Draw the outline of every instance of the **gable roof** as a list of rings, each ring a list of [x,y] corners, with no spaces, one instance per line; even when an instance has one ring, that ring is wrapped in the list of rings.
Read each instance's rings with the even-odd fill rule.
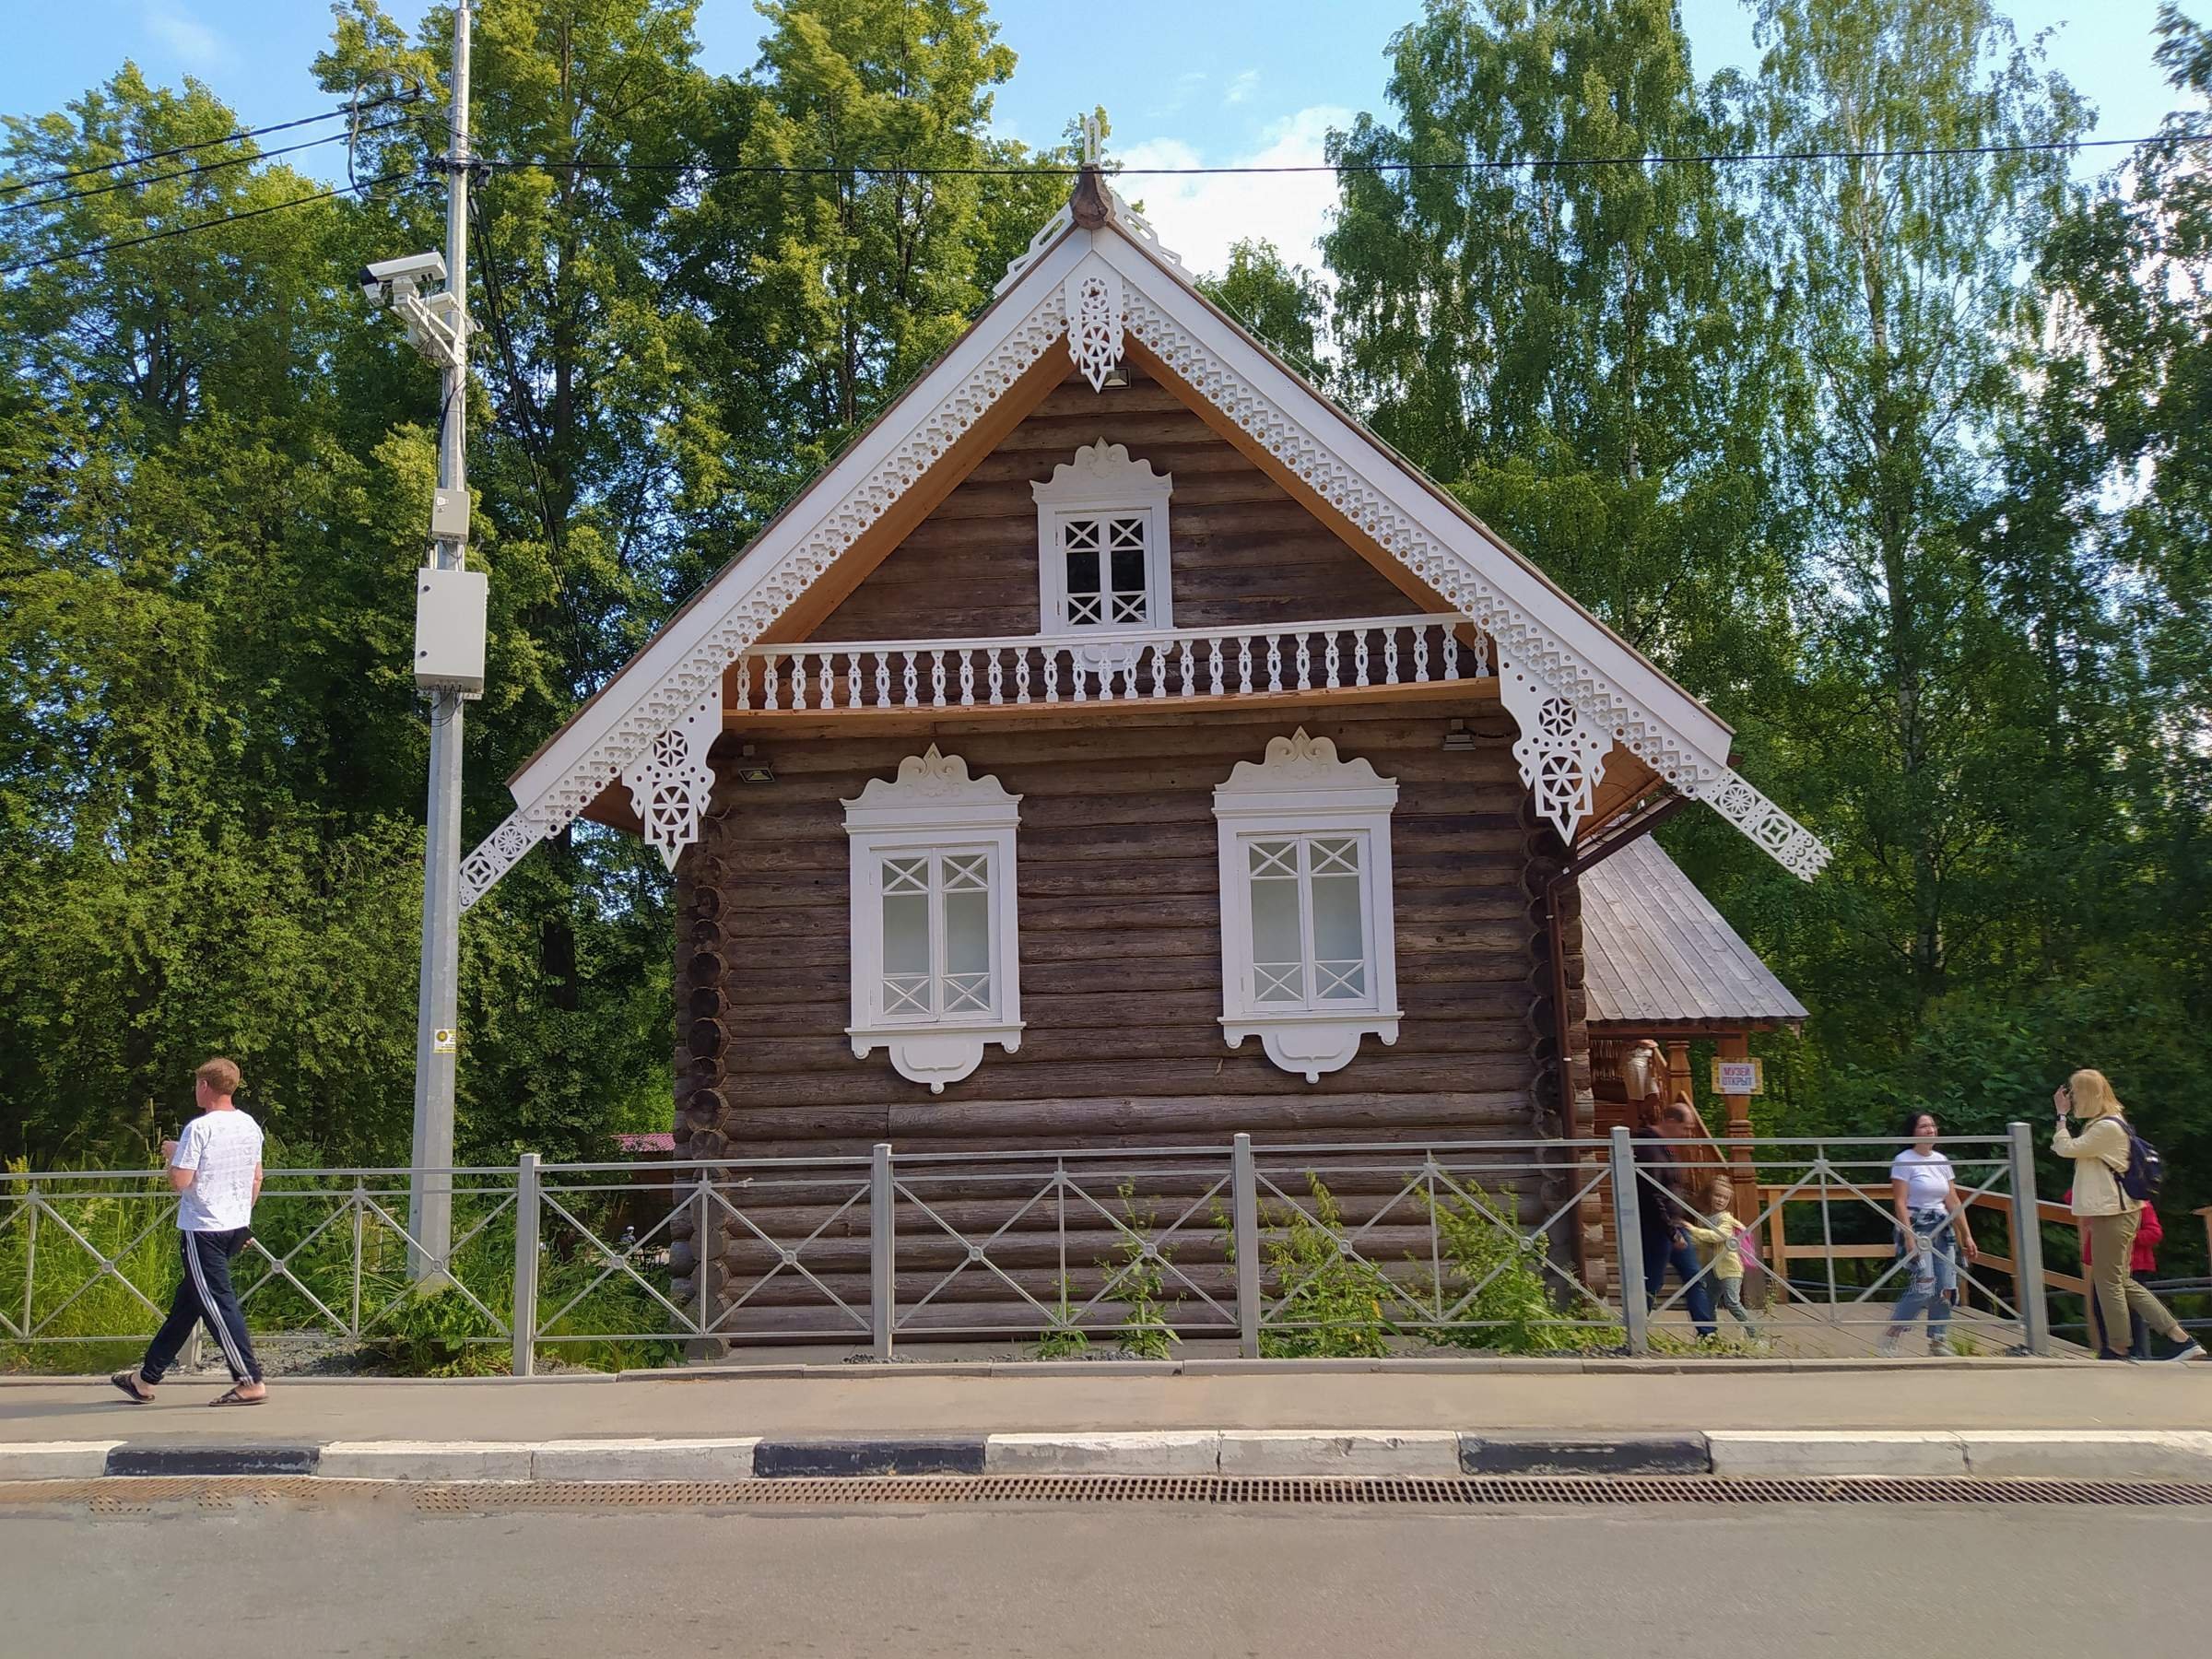
[[[1070,206],[1040,231],[978,321],[804,489],[509,780],[518,809],[463,863],[463,904],[471,904],[538,840],[559,831],[617,780],[627,784],[650,833],[670,856],[692,836],[712,779],[704,757],[720,727],[722,674],[918,488],[968,453],[970,435],[1058,347],[1097,384],[1111,363],[1134,349],[1157,379],[1220,419],[1254,460],[1319,504],[1339,533],[1361,542],[1489,636],[1496,648],[1500,690],[1524,733],[1514,752],[1540,797],[1554,759],[1594,776],[1616,743],[1682,794],[1710,803],[1796,874],[1809,879],[1829,857],[1819,841],[1728,767],[1731,730],[1679,685],[1579,605],[1441,488],[1356,422],[1207,300],[1141,218],[1088,172]]]
[[[1794,1024],[1809,1017],[1807,1011],[1656,842],[1646,836],[1623,846],[1581,875],[1588,1020],[1639,1030],[1688,1025],[1735,1028]]]

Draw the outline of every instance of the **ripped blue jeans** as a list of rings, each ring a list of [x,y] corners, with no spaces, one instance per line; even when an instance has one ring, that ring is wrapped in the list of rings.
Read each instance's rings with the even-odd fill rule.
[[[1943,1208],[1932,1206],[1910,1210],[1913,1234],[1929,1241],[1924,1249],[1917,1247],[1912,1238],[1899,1239],[1899,1254],[1907,1258],[1908,1288],[1891,1310],[1890,1321],[1893,1327],[1909,1326],[1925,1312],[1930,1344],[1942,1343],[1957,1297],[1959,1271],[1957,1241],[1950,1216]]]

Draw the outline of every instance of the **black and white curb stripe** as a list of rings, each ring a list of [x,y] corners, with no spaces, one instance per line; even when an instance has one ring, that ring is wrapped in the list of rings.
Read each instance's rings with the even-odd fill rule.
[[[1765,1430],[1590,1433],[1517,1430],[1168,1430],[879,1437],[777,1437],[575,1439],[526,1441],[370,1441],[218,1445],[96,1441],[0,1444],[0,1480],[79,1479],[105,1476],[316,1476],[332,1478],[477,1482],[549,1480],[628,1482],[999,1475],[1378,1477],[1430,1477],[1511,1474],[1610,1476],[1705,1475],[1755,1478],[1881,1476],[2212,1482],[2212,1431],[2112,1430]]]

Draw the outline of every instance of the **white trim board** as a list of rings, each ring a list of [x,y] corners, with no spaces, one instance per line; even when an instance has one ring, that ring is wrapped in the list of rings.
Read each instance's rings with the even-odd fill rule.
[[[1809,879],[1829,857],[1821,843],[1727,767],[1728,727],[1219,313],[1134,233],[1112,219],[1096,230],[1072,226],[1037,253],[977,324],[590,701],[511,781],[518,809],[464,862],[463,904],[472,904],[537,841],[559,831],[706,698],[725,667],[805,594],[1049,349],[1065,350],[1071,281],[1103,265],[1119,279],[1125,331],[1356,527],[1497,641],[1501,674],[1509,665],[1574,706],[1594,730],[1617,739],[1684,794],[1708,802],[1795,873]]]

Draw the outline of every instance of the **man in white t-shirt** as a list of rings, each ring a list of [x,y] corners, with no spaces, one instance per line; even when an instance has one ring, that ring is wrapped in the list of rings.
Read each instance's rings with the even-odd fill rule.
[[[248,1241],[252,1210],[262,1184],[263,1132],[253,1119],[236,1106],[233,1098],[241,1080],[239,1067],[229,1059],[214,1058],[200,1066],[195,1075],[195,1100],[203,1113],[187,1126],[181,1139],[162,1144],[171,1183],[180,1195],[178,1222],[184,1273],[170,1312],[138,1366],[114,1374],[112,1382],[135,1403],[147,1403],[199,1320],[215,1335],[234,1381],[230,1391],[210,1404],[228,1406],[259,1405],[268,1397],[229,1272],[230,1260]]]

